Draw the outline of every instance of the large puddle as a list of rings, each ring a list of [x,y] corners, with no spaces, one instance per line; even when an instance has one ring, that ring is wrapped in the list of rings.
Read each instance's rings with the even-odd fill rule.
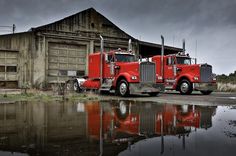
[[[0,155],[4,155],[8,156],[12,155],[21,156],[29,155],[72,156],[84,155],[88,156],[93,155],[126,155],[139,156],[143,155],[147,156],[152,155],[221,155],[235,155],[236,151],[236,106],[207,106],[179,105],[161,104],[146,102],[124,101],[91,101],[89,102],[77,102],[73,103],[69,102],[51,102],[53,103],[22,102],[6,104],[0,104]]]

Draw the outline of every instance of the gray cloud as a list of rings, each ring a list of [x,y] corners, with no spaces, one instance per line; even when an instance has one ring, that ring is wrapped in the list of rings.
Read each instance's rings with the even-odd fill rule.
[[[236,0],[148,0],[65,0],[0,0],[0,25],[11,25],[15,23],[17,27],[17,31],[26,31],[31,28],[52,22],[88,8],[93,7],[126,32],[135,37],[143,40],[160,43],[160,35],[162,34],[166,37],[166,44],[181,47],[181,40],[185,37],[187,45],[187,49],[194,57],[196,52],[200,62],[208,62],[212,64],[216,73],[225,73],[227,74],[236,70],[236,57],[234,45],[236,44],[236,17]],[[196,40],[198,44],[196,49]]]

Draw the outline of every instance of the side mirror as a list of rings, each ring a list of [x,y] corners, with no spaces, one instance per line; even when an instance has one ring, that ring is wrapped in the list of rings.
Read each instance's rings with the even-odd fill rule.
[[[138,59],[141,63],[142,60],[142,56],[140,55],[138,55]]]

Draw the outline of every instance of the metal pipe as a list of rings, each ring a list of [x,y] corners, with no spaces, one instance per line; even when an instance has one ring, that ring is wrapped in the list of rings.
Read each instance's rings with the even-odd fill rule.
[[[161,70],[162,82],[164,82],[164,38],[161,34],[162,45],[161,50]]]
[[[99,156],[102,156],[103,154],[103,106],[101,102],[100,104],[100,135],[99,133],[100,138],[99,138],[100,140],[99,147],[100,145],[99,149],[100,147],[100,152]]]
[[[185,149],[185,144],[186,146],[185,139],[185,134],[183,134],[182,147],[184,151]]]
[[[183,39],[183,52],[185,55],[185,39]]]
[[[133,40],[129,39],[128,44],[128,51],[131,52],[132,52],[132,41]]]
[[[164,125],[163,120],[163,116],[161,113],[161,154],[165,153],[164,152],[164,138],[163,129]]]
[[[100,87],[102,85],[103,79],[103,58],[104,44],[104,40],[102,36],[100,34]]]

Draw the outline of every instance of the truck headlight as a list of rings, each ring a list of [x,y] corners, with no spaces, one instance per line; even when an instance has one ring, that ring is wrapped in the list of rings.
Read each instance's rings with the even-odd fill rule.
[[[196,76],[192,79],[197,80],[198,80],[198,77]]]
[[[162,80],[162,76],[158,76],[158,78],[157,76],[158,80]]]
[[[131,76],[132,81],[133,80],[137,80],[137,76]]]

